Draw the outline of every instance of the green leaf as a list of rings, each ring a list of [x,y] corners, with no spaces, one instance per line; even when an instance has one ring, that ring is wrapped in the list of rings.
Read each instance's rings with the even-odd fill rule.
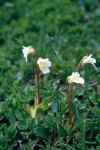
[[[27,123],[23,120],[20,120],[18,123],[18,125],[19,129],[26,130],[27,129],[26,124]]]
[[[58,125],[60,121],[60,117],[61,119],[60,115],[58,115],[55,117],[55,121],[56,125]]]
[[[22,113],[18,110],[16,110],[15,113],[16,118],[19,120],[23,120],[23,118]]]
[[[93,132],[95,125],[95,123],[93,122],[88,122],[86,123],[89,129],[89,130]]]
[[[16,122],[16,118],[15,117],[12,109],[9,109],[9,111],[7,115],[9,120],[11,124],[14,124]]]
[[[35,130],[37,135],[45,139],[46,140],[48,140],[49,139],[50,133],[48,129],[41,127],[37,127]]]
[[[96,146],[96,150],[100,150],[100,146]]]
[[[79,108],[81,110],[85,109],[86,108],[86,104],[84,103],[80,105]]]
[[[26,127],[30,129],[33,129],[35,124],[35,119],[28,119],[26,122]]]
[[[96,115],[100,115],[100,108],[96,106],[92,108],[91,111]]]
[[[100,144],[100,135],[99,133],[96,137],[96,138]]]
[[[92,140],[93,132],[87,131],[86,134],[86,138],[90,140],[91,138]]]
[[[91,141],[86,141],[86,143],[92,145],[92,144],[96,144],[96,141],[90,140]]]
[[[58,100],[55,100],[52,102],[52,106],[51,107],[53,112],[56,113],[58,112],[59,107]]]
[[[82,88],[83,89],[79,88],[79,90],[77,94],[79,96],[85,95],[84,94],[84,89]]]
[[[44,114],[45,113],[44,109],[40,108],[37,108],[37,114],[42,113],[40,114]]]
[[[66,137],[66,131],[62,125],[60,123],[59,125],[59,131],[61,135],[62,136]]]
[[[4,134],[7,141],[9,141],[9,131],[7,127],[5,125],[4,130]]]
[[[72,105],[72,112],[76,121],[79,126],[81,126],[81,119],[80,115],[78,111],[77,105],[72,102],[71,105],[72,103],[71,107]]]

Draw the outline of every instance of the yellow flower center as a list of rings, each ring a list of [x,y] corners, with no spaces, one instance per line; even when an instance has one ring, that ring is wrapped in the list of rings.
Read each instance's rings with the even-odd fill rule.
[[[74,79],[78,82],[82,81],[82,79],[78,78]]]
[[[46,65],[45,64],[41,64],[41,68],[44,69],[46,68]]]

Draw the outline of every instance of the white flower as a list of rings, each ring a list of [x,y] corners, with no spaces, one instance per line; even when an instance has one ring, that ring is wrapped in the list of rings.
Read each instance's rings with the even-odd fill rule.
[[[93,65],[95,69],[97,69],[95,65],[94,64],[96,63],[96,59],[92,58],[91,59],[92,55],[91,53],[88,57],[86,55],[83,59],[82,64],[83,67],[86,63],[89,63]]]
[[[74,71],[70,77],[69,75],[67,79],[69,84],[73,83],[74,82],[75,83],[84,84],[84,80],[81,76],[80,78],[80,74],[77,72],[74,73]]]
[[[51,67],[51,63],[48,58],[44,59],[43,58],[39,58],[37,61],[37,65],[38,63],[40,70],[44,73],[42,74],[46,74],[50,72],[49,66],[50,67]]]
[[[32,46],[27,46],[29,47],[21,46],[23,47],[22,51],[26,61],[26,63],[28,59],[27,58],[28,54],[33,53],[35,53],[35,51]]]

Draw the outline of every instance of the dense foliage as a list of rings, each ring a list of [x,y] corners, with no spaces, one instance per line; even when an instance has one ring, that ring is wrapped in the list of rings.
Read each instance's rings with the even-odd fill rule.
[[[0,150],[15,150],[19,149],[28,150],[69,150],[100,150],[100,66],[100,0],[27,0],[0,0],[0,45],[1,43],[0,52]],[[36,118],[31,118],[29,107],[33,107],[37,91],[35,64],[36,59],[30,55],[27,64],[25,61],[21,50],[23,45],[27,46],[31,45],[38,51],[40,56],[44,58],[48,57],[52,63],[51,73],[47,75],[41,75],[40,86],[41,99],[44,107],[38,108],[37,111]],[[93,54],[97,61],[96,65],[98,69],[96,71],[90,64],[85,66],[85,72],[83,73],[81,67],[80,70],[81,75],[84,76],[85,82],[85,86],[75,86],[74,88],[72,104],[72,110],[74,117],[73,125],[68,125],[68,105],[66,97],[66,79],[75,69],[82,57],[89,54]],[[49,102],[51,106],[47,106]]]

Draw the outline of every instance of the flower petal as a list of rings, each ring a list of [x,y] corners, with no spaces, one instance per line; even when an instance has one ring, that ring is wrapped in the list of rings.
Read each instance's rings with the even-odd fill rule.
[[[43,73],[44,74],[51,72],[50,71],[49,67],[51,67],[51,63],[48,58],[44,59],[43,58],[39,58],[37,61],[37,65],[38,64],[40,69]]]
[[[97,67],[93,64],[92,64],[95,69],[97,69]]]
[[[35,53],[35,51],[32,47],[32,46],[27,47],[23,46],[21,47],[23,47],[22,52],[25,58],[25,59],[27,63],[27,57],[29,53]]]
[[[40,66],[40,70],[41,70],[43,74],[46,74],[50,72],[50,70],[47,66],[45,69],[42,69]]]
[[[82,62],[82,66],[83,66],[87,63],[89,63],[93,65],[95,69],[97,69],[95,65],[94,64],[96,63],[96,59],[92,58],[91,59],[92,55],[91,53],[88,57],[84,57],[83,61]]]
[[[72,76],[73,78],[78,77],[80,77],[80,74],[77,72],[74,73],[73,71]]]
[[[84,84],[84,79],[81,77],[77,78],[74,78],[73,82],[81,84]]]
[[[47,67],[51,67],[51,62],[49,61],[46,62]]]
[[[28,61],[27,55],[24,55],[26,62]]]
[[[92,56],[92,54],[91,54],[87,57],[91,58]]]
[[[69,77],[68,75],[67,80],[69,84],[73,83],[72,77],[70,75]]]

